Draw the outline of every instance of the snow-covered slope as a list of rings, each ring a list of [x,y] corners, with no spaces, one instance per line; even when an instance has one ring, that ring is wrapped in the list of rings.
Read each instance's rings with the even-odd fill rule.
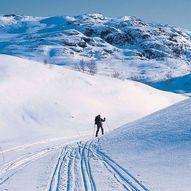
[[[150,85],[154,87],[162,90],[174,92],[179,93],[187,93],[189,96],[191,92],[191,75],[189,74],[184,76],[174,78],[167,80],[155,82],[151,83]]]
[[[8,147],[9,143],[13,143],[20,142],[24,143],[39,139],[61,136],[67,137],[76,135],[78,136],[86,134],[84,133],[92,134],[94,121],[94,116],[100,113],[106,117],[111,128],[115,128],[127,122],[140,118],[186,98],[172,93],[163,92],[137,82],[125,80],[125,81],[120,80],[97,75],[93,76],[51,65],[34,62],[11,56],[4,55],[0,55],[0,145]]]
[[[171,78],[189,74],[191,70],[191,32],[180,28],[166,25],[154,24],[150,24],[142,21],[134,17],[108,18],[100,14],[88,14],[74,17],[64,16],[60,16],[41,18],[43,17],[34,17],[14,15],[4,15],[0,16],[0,53],[10,54],[45,62],[53,64],[59,64],[74,67],[81,59],[88,60],[95,60],[98,66],[98,72],[104,74],[113,75],[117,72],[119,77],[132,79],[144,82],[150,82],[171,79]]]
[[[191,120],[190,116],[191,112],[191,99],[187,100],[155,113],[137,121],[126,125],[114,131],[100,140],[100,146],[103,152],[107,153],[114,160],[123,167],[124,167],[133,174],[146,185],[149,190],[156,191],[190,191],[191,187],[190,177],[191,177],[191,126]]]

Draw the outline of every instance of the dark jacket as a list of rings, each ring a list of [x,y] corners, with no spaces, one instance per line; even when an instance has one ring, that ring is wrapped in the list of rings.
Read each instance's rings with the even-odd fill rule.
[[[102,126],[102,122],[103,122],[107,119],[104,118],[103,120],[100,115],[99,115],[95,117],[95,124],[98,126]]]

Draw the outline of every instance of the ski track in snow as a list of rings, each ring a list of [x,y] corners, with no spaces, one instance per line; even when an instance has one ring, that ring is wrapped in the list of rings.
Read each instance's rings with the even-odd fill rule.
[[[100,191],[105,190],[110,191],[114,190],[123,191],[149,191],[146,187],[125,169],[113,160],[103,152],[99,148],[99,137],[98,139],[86,141],[80,141],[76,143],[61,144],[59,145],[46,147],[34,152],[25,153],[25,154],[13,160],[6,163],[0,167],[0,187],[9,180],[9,181],[16,176],[19,171],[28,165],[37,160],[47,156],[49,154],[54,151],[60,151],[57,161],[54,168],[52,169],[46,191]]]
[[[68,191],[96,191],[98,190],[96,182],[96,179],[101,177],[96,177],[96,173],[97,169],[92,170],[92,163],[99,163],[102,165],[98,165],[103,175],[101,179],[108,183],[109,178],[109,184],[105,185],[106,190],[113,190],[107,186],[111,185],[116,186],[118,190],[137,191],[149,191],[145,186],[126,170],[109,157],[104,153],[100,151],[98,145],[93,141],[88,141],[84,143],[80,142],[75,144],[64,147],[63,148],[51,177],[49,185],[46,191],[61,191],[59,190]]]
[[[113,175],[116,176],[117,176],[122,180],[122,184],[124,185],[126,189],[138,191],[148,191],[148,189],[139,181],[132,175],[126,170],[121,166],[98,149],[96,147],[96,153],[99,159],[103,161],[104,162],[107,169],[111,169],[112,172],[113,170]]]
[[[43,157],[44,157],[54,150],[61,148],[58,146],[54,147],[51,147],[43,149],[34,153],[29,153],[22,156],[16,159],[6,163],[0,167],[0,185],[1,185],[9,179],[14,175],[20,170],[25,167],[25,166],[30,164],[32,162]]]

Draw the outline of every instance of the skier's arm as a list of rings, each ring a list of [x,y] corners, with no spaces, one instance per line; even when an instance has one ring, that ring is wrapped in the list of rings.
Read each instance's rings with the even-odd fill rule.
[[[106,121],[106,120],[105,116],[104,119],[101,119],[103,123],[104,122]]]

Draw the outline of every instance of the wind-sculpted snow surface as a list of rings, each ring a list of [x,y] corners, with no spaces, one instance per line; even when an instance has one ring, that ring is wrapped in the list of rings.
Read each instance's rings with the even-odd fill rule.
[[[191,187],[190,179],[191,175],[191,125],[190,127],[191,121],[190,115],[191,111],[191,100],[189,99],[153,114],[149,116],[115,130],[110,134],[101,139],[100,144],[102,150],[124,167],[129,170],[145,184],[147,185],[150,190],[157,191],[190,191]]]
[[[87,14],[73,17],[66,16],[44,17],[34,17],[14,15],[4,15],[0,16],[0,53],[15,55],[52,64],[60,64],[65,66],[74,67],[81,59],[88,60],[96,60],[98,67],[98,73],[109,75],[114,75],[117,71],[119,78],[127,78],[145,82],[150,82],[171,79],[171,78],[189,74],[191,70],[191,32],[180,28],[166,25],[154,24],[150,24],[142,21],[134,17],[108,18],[100,14]]]

